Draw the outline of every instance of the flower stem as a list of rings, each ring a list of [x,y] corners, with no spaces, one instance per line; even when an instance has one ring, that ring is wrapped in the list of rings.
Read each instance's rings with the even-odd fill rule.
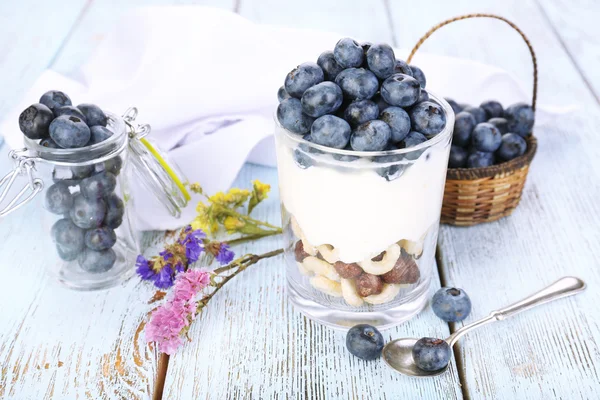
[[[266,231],[263,233],[256,234],[250,235],[245,236],[231,240],[225,241],[227,244],[231,245],[235,245],[243,243],[250,241],[257,240],[266,237],[281,234],[283,229],[279,228],[276,230],[270,231]]]

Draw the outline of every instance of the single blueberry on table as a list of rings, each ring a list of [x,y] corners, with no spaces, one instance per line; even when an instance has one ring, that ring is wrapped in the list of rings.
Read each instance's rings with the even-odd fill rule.
[[[401,107],[408,107],[414,105],[418,100],[420,96],[421,88],[417,80],[407,75],[401,74],[394,74],[386,79],[382,84],[380,92],[382,97],[388,104]]]
[[[106,214],[106,203],[101,199],[87,199],[81,194],[77,194],[74,196],[73,207],[69,210],[69,215],[73,223],[79,227],[85,229],[95,228],[101,226]]]
[[[453,99],[449,98],[445,98],[445,99],[449,104],[453,110],[455,114],[457,114],[461,112],[463,108],[455,101]]]
[[[389,125],[380,120],[372,120],[357,126],[352,132],[350,143],[353,150],[358,151],[381,151],[386,148],[391,137],[391,129]]]
[[[53,241],[58,247],[66,253],[78,253],[85,247],[84,239],[85,231],[76,225],[68,218],[64,218],[55,222],[51,228],[51,236]]]
[[[116,178],[111,172],[103,171],[90,177],[83,179],[80,184],[81,195],[88,199],[98,199],[103,198],[111,194],[115,190],[116,184]]]
[[[394,74],[394,70],[396,62],[394,51],[388,44],[377,44],[371,46],[367,52],[367,61],[368,67],[379,79],[385,79]]]
[[[90,141],[86,144],[88,146],[103,142],[112,136],[114,133],[104,126],[97,125],[90,128],[91,136]]]
[[[529,105],[525,103],[518,103],[510,106],[504,111],[504,117],[508,122],[508,132],[519,134],[520,136],[525,137],[529,135],[533,129],[535,118],[535,114],[533,108]]]
[[[122,224],[123,220],[124,212],[124,202],[114,193],[105,198],[106,211],[105,216],[103,223],[106,227],[114,229],[118,228]]]
[[[311,138],[314,143],[325,146],[339,149],[343,149],[348,143],[351,133],[351,127],[344,119],[331,115],[324,115],[324,116],[317,118],[314,122],[311,129]]]
[[[287,93],[287,92],[284,87],[285,86],[281,86],[279,89],[277,94],[278,100],[280,103],[285,100],[292,97]]]
[[[54,117],[53,112],[46,106],[43,104],[37,103],[30,106],[21,113],[19,117],[19,126],[24,135],[30,139],[44,139],[48,137],[49,133],[49,127]]]
[[[341,88],[333,82],[326,81],[313,86],[306,90],[302,96],[301,101],[303,113],[315,118],[335,112],[342,104],[343,96]]]
[[[435,314],[441,319],[447,322],[458,322],[464,320],[470,314],[472,306],[470,298],[463,289],[443,287],[435,293],[432,299],[432,308]]]
[[[392,106],[385,109],[381,112],[380,119],[389,125],[391,129],[391,142],[397,143],[404,139],[407,136],[411,129],[411,123],[410,118],[407,112],[403,109],[399,107]]]
[[[286,129],[294,133],[300,134],[304,134],[309,132],[315,119],[303,113],[301,101],[295,98],[289,98],[280,103],[277,109],[277,118],[281,125]]]
[[[71,106],[72,104],[71,99],[65,93],[56,90],[52,90],[47,92],[42,95],[39,102],[47,106],[51,110],[56,113],[57,109],[64,106]]]
[[[448,165],[449,168],[463,168],[467,166],[467,161],[469,154],[467,150],[462,147],[456,145],[452,145],[450,151]]]
[[[349,329],[346,338],[346,346],[350,353],[359,358],[365,360],[374,360],[380,357],[384,346],[384,339],[381,333],[373,326],[366,324],[359,324]]]
[[[428,137],[436,135],[444,129],[446,125],[446,115],[441,106],[430,101],[426,101],[417,104],[408,112],[412,123],[412,129],[417,131]]]
[[[48,188],[45,195],[45,206],[48,211],[55,214],[62,215],[68,212],[73,205],[73,196],[70,191],[68,185],[62,182],[57,182]]]
[[[524,138],[519,135],[512,133],[507,133],[502,136],[502,142],[499,148],[496,152],[496,156],[500,159],[504,161],[508,161],[525,154],[527,148],[527,144]]]
[[[338,64],[336,60],[332,51],[325,51],[319,56],[317,60],[317,64],[323,71],[325,80],[330,81],[335,81],[336,76],[341,72],[344,68]]]
[[[113,249],[109,249],[97,251],[85,248],[78,258],[78,262],[80,266],[84,271],[92,273],[99,273],[106,272],[112,268],[116,260],[116,254]]]
[[[58,117],[64,115],[73,116],[77,117],[87,123],[86,119],[83,113],[78,108],[71,105],[72,106],[64,106],[57,109],[54,112],[57,118]]]
[[[369,70],[362,68],[349,68],[338,74],[335,81],[341,88],[346,99],[355,100],[370,99],[376,94],[379,87],[379,82],[376,76]]]
[[[453,134],[453,138],[452,143],[456,145],[466,147],[470,143],[471,137],[473,130],[477,124],[474,116],[470,113],[462,111],[456,114],[455,119]]]
[[[488,120],[492,118],[498,118],[503,116],[504,112],[503,106],[497,101],[493,100],[489,100],[481,103],[480,108],[484,110],[486,114],[486,117]]]
[[[413,74],[411,67],[404,61],[399,59],[396,59],[395,63],[394,72],[395,74],[398,73],[414,77]]]
[[[416,66],[412,65],[410,65],[411,71],[412,71],[412,75],[419,83],[422,88],[426,88],[426,79],[425,75],[421,69]]]
[[[49,127],[50,136],[57,144],[63,148],[77,148],[84,147],[89,142],[91,135],[90,129],[83,120],[74,116],[63,115],[54,119]]]
[[[463,108],[463,112],[467,112],[472,114],[473,115],[475,119],[477,124],[487,121],[487,117],[486,113],[482,108],[478,107],[477,107],[468,106]]]
[[[377,104],[370,100],[360,100],[351,103],[344,111],[344,119],[352,126],[356,126],[371,120],[377,119],[379,115],[379,108]]]
[[[446,341],[435,338],[425,337],[418,340],[415,344],[412,351],[413,359],[417,367],[425,371],[437,371],[446,367],[450,361],[451,353],[451,349]]]
[[[316,85],[324,80],[324,71],[316,63],[310,62],[306,62],[301,64],[287,74],[284,85],[285,89],[290,96],[300,99],[305,91],[312,86]]]
[[[499,130],[501,134],[505,134],[508,133],[508,121],[504,118],[492,118],[487,121],[487,122],[495,126]]]
[[[502,136],[500,132],[494,125],[487,123],[481,123],[476,125],[472,133],[471,144],[474,150],[486,152],[494,152],[501,146]]]
[[[106,227],[101,227],[86,231],[85,236],[85,243],[87,247],[91,249],[96,251],[108,249],[113,247],[116,242],[117,238],[116,234],[113,229]]]
[[[106,161],[103,166],[103,169],[99,169],[100,165],[96,165],[96,169],[99,173],[103,170],[104,170],[111,173],[116,176],[118,176],[122,168],[123,161],[121,157],[120,156],[116,156]]]
[[[424,135],[420,133],[415,131],[411,131],[403,140],[399,142],[399,148],[410,148],[418,145],[428,140]],[[405,158],[409,160],[414,160],[418,159],[421,154],[422,154],[423,150],[413,151],[404,155]]]
[[[335,59],[340,66],[344,68],[360,67],[363,62],[363,50],[360,44],[354,40],[350,38],[343,38],[336,44],[333,52]]]
[[[469,154],[467,161],[467,168],[476,168],[492,166],[495,161],[494,153],[477,151],[474,151]]]
[[[38,143],[42,146],[48,148],[55,148],[60,149],[61,147],[57,144],[50,138],[48,137],[43,139]]]
[[[83,103],[78,105],[77,107],[84,115],[86,119],[88,126],[94,126],[98,125],[102,126],[106,126],[108,122],[108,118],[104,112],[96,105],[87,103]]]

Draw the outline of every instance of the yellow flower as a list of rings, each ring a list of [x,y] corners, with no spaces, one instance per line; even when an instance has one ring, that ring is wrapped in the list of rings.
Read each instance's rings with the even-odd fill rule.
[[[224,193],[222,192],[218,192],[213,195],[208,197],[209,201],[212,203],[226,205],[226,197]]]
[[[254,180],[253,183],[253,188],[255,193],[256,191],[257,197],[259,202],[267,198],[270,190],[270,185],[268,184],[263,183],[258,180]]]
[[[245,222],[236,217],[232,216],[227,216],[229,217],[226,217],[223,224],[225,228],[228,232],[234,232],[241,228],[245,225]]]
[[[203,192],[203,190],[201,186],[197,183],[191,183],[189,187],[191,191],[198,194],[202,194]]]
[[[227,207],[235,209],[241,207],[247,200],[251,193],[248,190],[236,188],[231,188],[227,193],[219,192],[209,197],[209,201],[214,204],[218,204]]]

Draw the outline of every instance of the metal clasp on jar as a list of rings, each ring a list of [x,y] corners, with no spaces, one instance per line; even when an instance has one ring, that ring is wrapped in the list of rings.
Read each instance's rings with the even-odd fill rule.
[[[138,109],[135,107],[129,107],[125,112],[122,117],[127,126],[130,139],[142,139],[150,133],[151,129],[150,124],[134,124],[138,114]]]
[[[15,168],[4,176],[0,181],[0,218],[16,210],[29,202],[43,189],[44,185],[42,180],[35,177],[35,158],[31,157],[27,155],[27,149],[22,149],[18,150],[13,150],[9,152],[9,157],[15,162]],[[29,179],[27,183],[11,201],[4,207],[2,205],[15,181],[18,176],[25,176]]]

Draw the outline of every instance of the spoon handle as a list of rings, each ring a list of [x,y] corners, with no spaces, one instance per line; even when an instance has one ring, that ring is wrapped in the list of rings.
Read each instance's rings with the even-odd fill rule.
[[[542,304],[561,298],[576,294],[585,290],[586,285],[581,279],[574,277],[564,277],[545,288],[515,303],[501,309],[491,312],[489,316],[462,327],[452,334],[446,341],[452,347],[460,337],[472,330],[492,322],[502,320],[509,317]]]

